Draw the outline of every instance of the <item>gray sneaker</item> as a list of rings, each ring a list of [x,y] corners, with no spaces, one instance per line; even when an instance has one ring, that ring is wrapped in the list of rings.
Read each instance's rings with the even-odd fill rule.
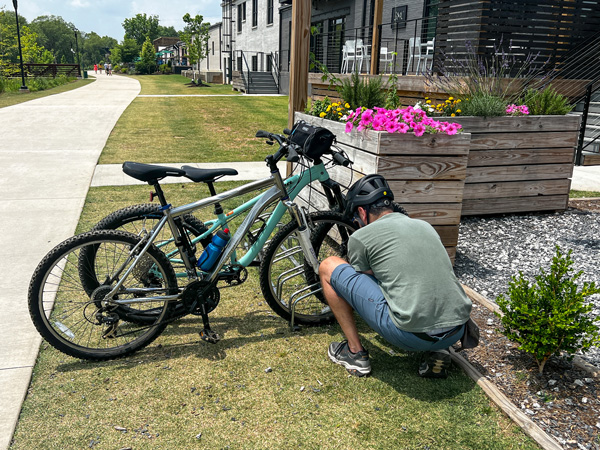
[[[450,351],[444,349],[430,352],[426,352],[422,355],[418,373],[420,377],[431,378],[446,378],[448,375],[448,370],[451,365]]]
[[[368,352],[365,350],[354,353],[350,351],[347,341],[340,342],[342,343],[335,342],[330,345],[328,351],[328,355],[331,361],[337,364],[344,366],[350,374],[360,377],[369,375],[371,371],[371,367]]]

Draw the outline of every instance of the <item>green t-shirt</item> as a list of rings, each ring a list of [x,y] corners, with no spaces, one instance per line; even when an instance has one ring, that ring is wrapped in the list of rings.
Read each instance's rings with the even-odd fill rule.
[[[348,252],[350,264],[358,271],[362,272],[372,270],[382,290],[389,307],[391,319],[399,329],[409,332],[427,332],[442,328],[452,327],[465,323],[469,318],[472,304],[464,292],[455,275],[448,255],[435,229],[427,222],[411,218],[399,213],[390,213],[358,230],[350,236]]]

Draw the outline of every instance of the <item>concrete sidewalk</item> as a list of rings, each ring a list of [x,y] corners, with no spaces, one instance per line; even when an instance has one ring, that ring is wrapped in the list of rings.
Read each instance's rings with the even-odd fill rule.
[[[574,168],[571,186],[572,190],[600,192],[600,166],[579,166]]]
[[[0,322],[0,449],[8,449],[30,380],[41,339],[30,320],[27,304],[28,285],[34,269],[45,254],[54,246],[74,233],[98,158],[112,129],[124,110],[140,92],[139,82],[129,77],[97,77],[95,82],[81,88],[0,109],[0,122],[2,129],[0,144],[0,166],[2,170],[0,189],[3,194],[0,204],[0,246],[2,253],[0,260],[0,303],[1,307]]]

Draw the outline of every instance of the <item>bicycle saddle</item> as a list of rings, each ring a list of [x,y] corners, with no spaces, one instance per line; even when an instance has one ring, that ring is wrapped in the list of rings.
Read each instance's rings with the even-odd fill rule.
[[[175,176],[177,177],[186,176],[185,170],[164,166],[146,164],[134,162],[124,162],[122,168],[123,172],[132,177],[138,180],[146,182],[163,179],[168,176]]]
[[[191,166],[184,165],[182,168],[185,172],[184,176],[191,180],[195,182],[210,182],[214,181],[218,178],[228,175],[237,175],[238,171],[234,169],[229,168],[213,169],[205,169],[195,168]]]

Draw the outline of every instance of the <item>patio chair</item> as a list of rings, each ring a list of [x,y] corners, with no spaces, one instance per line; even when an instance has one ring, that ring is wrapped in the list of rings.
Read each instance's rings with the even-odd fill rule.
[[[435,41],[435,37],[434,39],[428,41],[427,40],[425,53],[423,57],[423,69],[420,71],[424,72],[428,70],[432,69],[434,52]]]
[[[385,67],[385,73],[387,74],[388,69],[392,69],[390,67],[394,60],[394,53],[390,51],[389,52],[387,47],[381,47],[380,50],[380,63],[384,63]]]
[[[342,63],[340,71],[342,73],[348,73],[349,69],[349,63],[352,62],[352,71],[354,71],[357,63],[358,63],[360,69],[362,69],[362,64],[364,52],[363,47],[362,38],[357,40],[347,40],[343,46],[342,51]]]
[[[422,52],[421,37],[409,38],[409,46],[408,67],[412,69],[412,71],[418,74],[421,62],[422,56]],[[415,64],[415,59],[416,61],[416,67]]]

